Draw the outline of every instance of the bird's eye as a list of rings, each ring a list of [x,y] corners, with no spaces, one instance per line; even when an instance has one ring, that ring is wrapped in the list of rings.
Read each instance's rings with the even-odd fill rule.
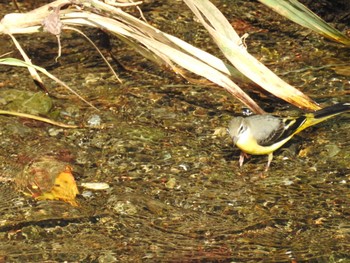
[[[245,126],[242,124],[241,124],[238,130],[238,134],[240,134],[244,132],[245,130]]]

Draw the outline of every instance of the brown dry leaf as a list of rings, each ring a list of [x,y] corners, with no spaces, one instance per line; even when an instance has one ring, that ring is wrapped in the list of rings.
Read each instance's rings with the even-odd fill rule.
[[[67,202],[73,206],[78,206],[75,198],[78,193],[76,182],[72,174],[72,168],[65,162],[63,162],[51,156],[42,156],[32,160],[24,166],[22,171],[16,177],[15,181],[17,189],[26,195],[39,200],[61,200]]]
[[[79,192],[74,178],[72,174],[72,170],[70,166],[66,166],[65,170],[58,175],[55,180],[52,188],[51,191],[45,192],[40,195],[41,196],[36,197],[37,200],[61,200],[70,204],[73,206],[78,206],[78,204],[75,199],[76,195],[80,193]]]

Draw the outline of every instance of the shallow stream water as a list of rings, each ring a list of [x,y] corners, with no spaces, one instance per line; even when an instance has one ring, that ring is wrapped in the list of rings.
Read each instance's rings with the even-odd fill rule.
[[[44,78],[50,93],[49,100],[40,99],[33,114],[42,114],[62,122],[74,124],[101,123],[104,129],[87,128],[66,129],[21,118],[0,115],[0,262],[319,262],[350,262],[350,142],[350,114],[345,114],[305,131],[276,153],[269,172],[263,172],[267,160],[266,156],[252,156],[242,168],[238,167],[239,150],[234,148],[225,131],[231,116],[241,115],[244,108],[234,97],[215,85],[191,84],[173,72],[153,64],[113,37],[94,29],[85,29],[87,33],[108,57],[123,83],[118,83],[96,51],[78,34],[67,30],[61,36],[62,56],[56,64],[57,46],[56,38],[46,33],[17,36],[34,63],[45,68],[77,91],[99,110],[91,108],[52,81]],[[249,32],[247,45],[250,52],[286,80],[323,105],[329,105],[336,102],[350,102],[350,62],[349,49],[325,40],[321,37],[282,18],[255,1],[214,1],[239,33]],[[16,190],[14,180],[30,162],[48,156],[68,162],[72,168],[80,193],[77,199],[79,206],[75,207],[61,201],[35,200]],[[146,1],[143,10],[149,23],[219,56],[220,52],[202,27],[193,20],[193,15],[181,1]],[[28,111],[28,97],[41,91],[36,87],[25,69],[0,66],[0,103],[4,109]],[[295,115],[301,112],[274,97],[254,91],[252,95],[264,110],[280,115]],[[0,54],[16,50],[8,36],[1,36]],[[109,188],[104,190],[85,190],[81,185],[88,182],[108,183]],[[1,16],[15,11],[10,4],[0,3]],[[28,10],[40,5],[40,1],[26,1],[19,6]],[[11,56],[20,57],[15,51]]]

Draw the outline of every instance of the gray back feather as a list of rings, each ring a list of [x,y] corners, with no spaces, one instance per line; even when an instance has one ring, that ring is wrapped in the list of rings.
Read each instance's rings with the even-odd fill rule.
[[[276,135],[279,136],[279,134],[283,133],[284,127],[283,123],[281,119],[272,115],[255,115],[245,118],[245,121],[251,129],[251,131],[259,144],[262,145],[268,145],[272,143],[276,137]]]

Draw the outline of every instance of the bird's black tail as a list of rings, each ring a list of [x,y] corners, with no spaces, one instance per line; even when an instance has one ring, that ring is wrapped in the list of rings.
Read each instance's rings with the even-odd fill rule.
[[[339,103],[322,109],[314,112],[313,114],[315,119],[321,119],[329,117],[345,112],[350,111],[350,103]]]

